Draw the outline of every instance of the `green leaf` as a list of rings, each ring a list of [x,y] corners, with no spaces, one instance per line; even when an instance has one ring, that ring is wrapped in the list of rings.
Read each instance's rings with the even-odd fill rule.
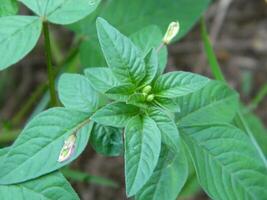
[[[142,86],[145,86],[149,84],[153,81],[157,74],[159,70],[158,63],[158,58],[157,53],[155,49],[153,49],[146,55],[145,60],[146,75],[142,81]]]
[[[136,87],[134,86],[136,85],[130,84],[125,84],[117,86],[111,88],[104,93],[111,99],[119,101],[126,101],[130,95],[134,93]]]
[[[267,130],[260,118],[255,115],[255,114],[248,112],[244,114],[244,118],[246,121],[255,138],[257,142],[260,146],[266,158],[267,158]]]
[[[38,15],[45,19],[46,19],[50,22],[58,24],[70,24],[82,19],[88,15],[95,10],[100,2],[100,0],[41,0],[43,1],[37,0],[19,0]]]
[[[92,86],[93,87],[98,91],[103,94],[108,90],[112,88],[120,85],[120,83],[109,68],[103,67],[98,67],[94,68],[89,68],[85,70],[85,74],[86,76],[89,80]]]
[[[91,85],[88,79],[85,77],[81,75],[77,74],[68,74],[66,73],[62,75],[61,76],[58,83],[58,88],[60,101],[62,102],[65,107],[79,111],[89,112],[93,112],[97,110],[97,108],[103,104],[104,99],[100,97],[99,93],[94,90]]]
[[[1,197],[5,200],[14,200],[14,199],[18,200],[25,199],[38,200],[42,199],[47,200],[79,200],[78,196],[68,182],[60,172],[56,172],[40,177],[39,178],[18,184],[12,185],[0,185],[0,193]]]
[[[159,157],[161,146],[161,138],[160,131],[156,124],[153,120],[146,116],[143,117],[137,116],[131,119],[127,125],[125,131],[125,166],[126,188],[126,192],[129,197],[134,195],[141,189],[151,176],[156,166]]]
[[[176,121],[180,127],[185,126],[205,125],[206,124],[218,123],[231,122],[236,113],[238,109],[238,95],[235,91],[231,89],[225,84],[221,82],[215,81],[210,81],[205,87],[198,91],[194,93],[177,99],[177,104],[179,104],[182,110],[178,113],[176,113]]]
[[[181,109],[179,103],[174,100],[176,99],[161,98],[157,98],[155,102],[159,107],[163,108],[163,109],[173,113],[180,112]]]
[[[18,10],[18,5],[16,0],[1,0],[0,9],[0,17],[13,15],[17,14]]]
[[[94,22],[95,16],[100,16],[104,18],[120,30],[124,32],[128,35],[133,33],[143,28],[152,24],[159,26],[164,34],[168,26],[171,21],[179,21],[181,26],[181,30],[176,38],[176,40],[182,37],[191,29],[198,19],[207,8],[211,0],[204,0],[200,1],[190,0],[158,0],[156,4],[154,0],[131,0],[127,1],[123,0],[110,0],[106,2],[103,1],[96,11],[93,16],[89,16],[72,26],[75,31],[86,34],[91,37],[95,30],[89,28]]]
[[[1,57],[0,62],[0,70],[2,70],[17,62],[29,53],[33,48],[36,44],[40,35],[42,26],[41,27],[41,22],[38,17],[28,16],[9,16],[5,17],[0,17],[0,27],[2,27],[0,31],[0,53]]]
[[[127,104],[131,104],[139,107],[147,108],[148,104],[147,106],[145,99],[146,101],[146,97],[141,93],[137,93],[133,94],[128,98],[126,102]]]
[[[108,126],[104,126],[97,124],[95,124],[92,131],[90,139],[90,142],[95,151],[101,154],[108,156],[117,156],[121,155],[123,147],[122,130],[117,128]]]
[[[156,49],[161,45],[163,36],[162,32],[159,27],[158,27],[154,25],[151,25],[146,27],[131,35],[130,34],[130,39],[132,40],[134,44],[142,50],[144,58],[147,54],[148,54],[150,50],[154,48]],[[165,45],[158,53],[158,58],[159,66],[158,75],[162,73],[164,70],[166,66],[167,62],[167,49]]]
[[[98,38],[103,52],[109,67],[111,68],[117,78],[123,82],[127,83],[131,83],[135,85],[139,84],[145,76],[145,64],[140,51],[137,48],[132,42],[132,41],[122,34],[108,23],[108,22],[101,18],[98,18],[96,23],[97,27]]]
[[[157,79],[153,88],[153,93],[159,97],[168,98],[175,98],[183,96],[194,92],[200,89],[206,85],[209,80],[209,79],[203,76],[195,74],[188,72],[178,71],[180,72],[170,72],[165,74],[161,76]]]
[[[97,111],[91,118],[94,121],[98,123],[103,125],[116,127],[121,128],[125,127],[129,120],[134,116],[138,114],[139,114],[140,110],[138,107],[132,105],[128,105],[122,102],[116,102],[109,104],[102,108]]]
[[[89,39],[89,40],[83,42],[82,48],[80,50],[82,57],[82,65],[87,66],[99,66],[104,64],[104,60],[103,55],[95,57],[88,55],[88,52],[100,52],[100,48],[96,41],[96,31],[94,27],[96,17],[100,16],[104,18],[108,21],[115,27],[128,36],[143,28],[151,25],[152,24],[157,25],[164,34],[168,26],[171,21],[179,21],[181,26],[180,31],[174,41],[179,39],[185,35],[190,30],[207,8],[211,0],[203,0],[199,1],[193,0],[157,0],[157,4],[154,0],[145,0],[147,1],[139,0],[110,0],[108,1],[102,1],[97,10],[91,15],[72,25],[71,28],[80,34],[86,35]],[[152,31],[147,31],[147,37],[149,37],[147,41],[158,41],[158,37],[151,28]],[[160,69],[164,70],[166,63],[166,53],[163,53],[163,63],[160,58]],[[162,51],[166,52],[165,47]],[[155,48],[159,46],[158,44]]]
[[[29,180],[58,169],[69,163],[78,157],[87,145],[92,127],[92,123],[89,123],[90,114],[71,110],[64,108],[52,108],[38,115],[28,123],[18,138],[11,147],[10,151],[5,156],[0,164],[1,171],[0,172],[0,184],[11,184]],[[65,142],[68,137],[76,133],[77,138],[74,144],[74,149],[68,160],[64,162],[58,162],[59,156]]]
[[[267,187],[267,169],[260,157],[257,151],[246,135],[241,130],[229,125],[217,125],[212,127],[206,126],[202,126],[182,129],[183,137],[190,150],[197,173],[200,184],[212,199],[227,199],[231,200],[242,199],[253,199],[262,200],[266,199],[267,193],[266,189]]]
[[[154,107],[149,110],[149,117],[155,122],[161,133],[162,143],[163,143],[169,148],[175,150],[173,151],[178,151],[180,148],[180,139],[179,132],[173,120],[164,110],[157,108]]]
[[[187,162],[183,148],[180,143],[180,151],[175,153],[168,149],[166,146],[162,145],[161,153],[159,159],[157,166],[148,182],[144,186],[141,191],[137,195],[137,200],[175,200],[185,183],[188,175],[188,169]]]

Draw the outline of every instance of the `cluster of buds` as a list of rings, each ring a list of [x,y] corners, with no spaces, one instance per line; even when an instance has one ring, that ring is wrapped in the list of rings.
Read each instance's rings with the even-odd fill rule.
[[[148,94],[151,92],[152,88],[149,84],[148,86],[145,86],[142,91],[142,93],[144,96],[147,102],[152,102],[154,99],[154,94]]]

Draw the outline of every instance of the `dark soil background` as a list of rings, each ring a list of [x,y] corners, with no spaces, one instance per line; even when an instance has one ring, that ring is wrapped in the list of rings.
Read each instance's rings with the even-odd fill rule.
[[[206,15],[209,31],[222,69],[232,87],[236,89],[240,92],[242,100],[248,105],[263,84],[267,83],[267,1],[261,0],[216,0],[210,7]],[[46,80],[46,69],[44,60],[42,39],[33,52],[15,66],[7,70],[0,73],[0,120],[6,122],[5,126],[9,126],[9,121],[14,118],[15,114],[21,107],[26,100],[37,87]],[[97,154],[89,146],[79,159],[73,164],[73,168],[82,170],[91,174],[109,178],[114,180],[119,183],[119,187],[115,189],[94,184],[73,183],[73,185],[83,200],[123,200],[128,198],[125,197],[123,159],[121,158],[107,158]],[[198,23],[187,36],[177,43],[169,46],[169,56],[168,71],[179,70],[191,71],[211,77],[202,47]],[[53,27],[58,40],[63,50],[67,51],[73,34],[66,30],[58,27]],[[267,126],[267,100],[266,97],[254,111],[264,122]],[[201,193],[192,198],[197,200],[208,199]],[[21,127],[25,121],[16,124],[17,129]]]

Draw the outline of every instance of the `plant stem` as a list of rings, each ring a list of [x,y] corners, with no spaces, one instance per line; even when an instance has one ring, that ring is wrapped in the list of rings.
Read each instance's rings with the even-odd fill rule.
[[[63,168],[65,169],[61,169],[61,171],[64,175],[65,177],[70,179],[74,181],[77,181],[87,183],[95,184],[109,187],[118,188],[118,183],[117,183],[112,180],[105,178],[97,176],[93,176],[87,173],[75,170],[67,169],[69,168]]]
[[[212,73],[217,80],[225,81],[225,79],[218,62],[217,59],[217,58],[213,50],[212,45],[209,38],[206,26],[204,17],[202,17],[201,20],[201,25],[200,23],[201,31],[201,36],[204,46],[205,52],[206,52],[209,63],[210,68],[212,72]]]
[[[51,100],[51,106],[56,106],[57,104],[57,100],[55,86],[55,78],[54,71],[52,65],[52,60],[51,49],[50,40],[49,31],[48,22],[44,21],[43,24],[43,29],[45,45],[45,51],[47,67],[48,76],[49,84],[49,88]]]
[[[252,101],[251,105],[249,106],[251,109],[255,109],[260,103],[267,95],[267,83],[265,83],[260,89],[259,91]]]
[[[224,77],[223,73],[222,73],[216,57],[212,47],[211,44],[207,38],[208,38],[208,34],[206,30],[205,20],[204,17],[202,17],[201,22],[201,31],[203,43],[206,45],[205,51],[207,58],[209,61],[210,65],[209,65],[215,78],[215,79],[220,80],[226,82]],[[250,139],[252,143],[255,147],[262,160],[266,167],[267,165],[267,161],[264,154],[261,149],[254,136],[246,122],[242,114],[239,110],[235,119],[236,122],[240,124],[242,129],[246,132]]]

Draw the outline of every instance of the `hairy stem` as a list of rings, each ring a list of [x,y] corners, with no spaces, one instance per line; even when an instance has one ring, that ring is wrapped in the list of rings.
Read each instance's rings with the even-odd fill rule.
[[[47,69],[49,84],[49,88],[51,100],[51,106],[56,106],[57,104],[57,100],[55,86],[55,76],[52,64],[52,60],[51,49],[50,40],[49,31],[48,22],[44,21],[43,24],[43,30],[45,46],[45,53],[46,57]]]

